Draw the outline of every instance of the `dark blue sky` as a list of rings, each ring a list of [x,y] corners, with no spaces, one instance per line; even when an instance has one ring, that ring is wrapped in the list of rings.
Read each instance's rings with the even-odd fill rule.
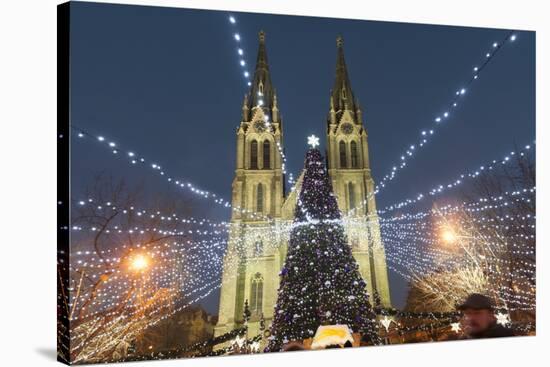
[[[232,35],[234,27],[229,24],[227,12],[85,3],[73,3],[71,18],[71,122],[93,134],[103,135],[156,161],[175,176],[188,179],[199,186],[229,198],[235,163],[235,129],[239,123],[242,99],[246,90]],[[253,64],[256,56],[258,30],[264,29],[271,72],[284,122],[284,139],[289,171],[297,175],[302,168],[308,134],[317,134],[324,146],[326,118],[329,106],[329,93],[335,75],[336,35],[343,35],[346,60],[353,90],[363,107],[369,139],[372,172],[376,181],[388,173],[408,145],[416,142],[421,129],[431,125],[435,116],[443,111],[457,89],[470,78],[474,66],[480,64],[494,41],[500,41],[509,30],[455,27],[232,12],[236,16],[247,63]],[[519,32],[516,42],[506,45],[465,95],[464,101],[433,140],[377,198],[379,209],[451,180],[463,172],[533,140],[535,135],[535,32]],[[72,144],[72,186],[76,197],[98,172],[103,171],[141,183],[151,192],[171,191],[169,184],[144,169],[130,166],[93,142]],[[398,275],[390,274],[392,296],[397,306],[403,306],[406,284]],[[205,302],[209,311],[216,312],[217,295]],[[227,220],[230,212],[226,210],[213,215]],[[198,200],[195,205],[208,207],[208,202]]]

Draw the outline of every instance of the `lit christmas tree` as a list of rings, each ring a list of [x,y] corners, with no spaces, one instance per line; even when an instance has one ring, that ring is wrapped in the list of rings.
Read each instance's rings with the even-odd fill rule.
[[[281,278],[271,331],[271,336],[267,349],[271,351],[279,350],[284,343],[295,340],[301,340],[312,337],[319,325],[348,325],[353,332],[358,332],[369,337],[373,344],[379,344],[375,315],[368,300],[365,282],[361,276],[347,240],[337,203],[321,153],[315,147],[318,143],[318,139],[311,136],[309,141],[312,148],[306,153],[305,170],[302,186],[297,202],[293,227],[290,236],[287,256],[280,274]]]

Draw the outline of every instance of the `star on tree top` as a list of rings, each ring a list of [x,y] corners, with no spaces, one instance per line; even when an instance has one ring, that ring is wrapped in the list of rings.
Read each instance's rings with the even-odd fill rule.
[[[316,148],[314,147],[319,146],[319,138],[314,135],[312,135],[308,137],[308,146],[309,144],[312,148]]]

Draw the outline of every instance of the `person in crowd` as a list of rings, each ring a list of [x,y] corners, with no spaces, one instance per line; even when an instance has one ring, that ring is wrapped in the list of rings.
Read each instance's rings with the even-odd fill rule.
[[[494,306],[490,298],[481,294],[475,293],[468,296],[464,302],[458,306],[458,310],[462,312],[462,317],[461,324],[463,329],[464,335],[463,339],[469,339],[490,338],[515,336],[513,330],[498,323],[495,314]]]

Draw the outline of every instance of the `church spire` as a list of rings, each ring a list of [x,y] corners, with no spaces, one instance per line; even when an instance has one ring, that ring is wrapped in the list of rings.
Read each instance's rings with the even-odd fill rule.
[[[356,104],[354,96],[352,91],[344,56],[343,43],[343,38],[339,35],[336,40],[337,50],[336,73],[334,85],[332,91],[332,99],[333,107],[337,114],[341,114],[345,110],[349,110],[355,113]]]
[[[265,113],[271,118],[272,117],[272,109],[274,105],[274,89],[271,80],[265,42],[265,31],[259,31],[259,45],[255,69],[248,96],[248,106],[251,113],[254,108],[261,107]]]

